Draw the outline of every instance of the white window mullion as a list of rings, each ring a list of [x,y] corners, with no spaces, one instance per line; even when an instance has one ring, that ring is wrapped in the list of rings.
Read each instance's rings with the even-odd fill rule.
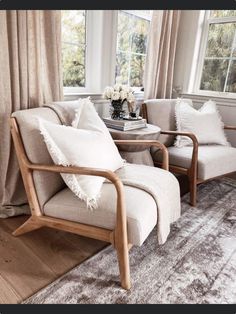
[[[85,79],[86,83],[85,87],[64,87],[64,94],[98,93],[97,94],[102,93],[105,86],[114,84],[115,76],[116,41],[117,27],[117,11],[111,10],[86,10],[86,43],[85,66],[86,70],[85,73],[86,77]]]

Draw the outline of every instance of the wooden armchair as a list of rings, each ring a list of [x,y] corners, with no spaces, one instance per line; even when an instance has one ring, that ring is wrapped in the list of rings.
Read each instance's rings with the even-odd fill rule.
[[[103,169],[99,169],[80,167],[67,167],[54,165],[47,151],[46,146],[38,129],[35,116],[39,116],[59,124],[60,122],[58,118],[54,112],[47,108],[34,108],[36,109],[25,110],[14,113],[10,120],[11,132],[23,180],[31,211],[31,217],[12,234],[18,236],[45,226],[70,232],[108,242],[112,244],[117,252],[120,273],[121,285],[124,289],[130,289],[129,249],[134,245],[141,245],[156,224],[155,219],[150,219],[151,224],[135,216],[135,211],[141,212],[145,215],[149,215],[154,218],[157,214],[157,209],[154,201],[151,195],[142,190],[135,191],[137,200],[135,200],[125,194],[127,187],[123,185],[118,175],[114,172]],[[109,195],[109,202],[101,196],[101,202],[99,210],[89,211],[86,207],[85,203],[77,198],[65,185],[61,178],[60,173],[64,173],[99,176],[104,177],[114,185],[104,184],[102,190],[107,195]],[[132,145],[141,144],[148,147],[152,146],[162,150],[163,154],[163,168],[168,171],[168,152],[165,146],[157,141],[114,141],[118,145]],[[142,200],[141,204],[146,204],[145,211],[140,207],[139,203],[140,197]],[[139,225],[144,232],[138,231],[139,229],[135,224]],[[128,187],[131,194],[135,188]],[[130,210],[132,213],[133,217],[129,219]],[[134,210],[131,207],[136,202]]]
[[[228,174],[236,171],[236,148],[217,145],[199,145],[196,136],[192,133],[176,131],[175,122],[175,109],[176,99],[153,99],[145,102],[142,106],[142,116],[147,119],[148,123],[156,125],[162,128],[160,141],[167,146],[169,154],[169,168],[171,172],[178,174],[184,174],[188,176],[189,181],[190,199],[190,203],[192,206],[196,206],[197,196],[197,185],[214,178]],[[189,137],[193,143],[192,147],[187,147],[177,148],[173,145],[176,135],[183,135]],[[153,150],[152,154],[155,166],[161,166],[162,164],[158,150]],[[236,130],[236,126],[225,126],[224,129],[229,130]],[[188,102],[191,103],[191,99],[184,99]]]

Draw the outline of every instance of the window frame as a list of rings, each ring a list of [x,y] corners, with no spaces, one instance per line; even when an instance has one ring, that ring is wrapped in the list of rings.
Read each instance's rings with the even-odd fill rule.
[[[205,10],[204,20],[203,21],[202,28],[201,45],[200,43],[199,55],[197,64],[197,68],[195,77],[195,81],[193,89],[193,92],[197,94],[202,95],[216,97],[236,98],[236,93],[228,92],[220,92],[208,90],[204,90],[200,89],[201,80],[204,63],[205,55],[206,53],[208,36],[210,24],[229,23],[236,23],[236,16],[224,17],[210,17],[211,11],[212,10]]]
[[[85,65],[85,87],[63,87],[64,97],[70,97],[78,95],[101,95],[103,92],[105,87],[109,85],[114,85],[116,77],[115,77],[117,45],[118,15],[119,10],[86,10],[86,40],[85,44],[86,48]],[[143,94],[139,87],[133,89],[139,93],[137,94]]]
[[[85,87],[63,87],[64,96],[83,95],[100,95],[106,86],[114,83],[115,79],[115,64],[116,30],[117,26],[117,20],[116,16],[118,11],[112,10],[86,10],[86,40],[85,47],[86,45],[85,68]]]
[[[86,92],[87,88],[88,76],[87,70],[88,66],[87,58],[88,52],[88,37],[90,38],[88,30],[88,10],[85,10],[85,45],[84,43],[85,49],[85,86],[83,87],[77,87],[63,86],[63,89],[64,95],[67,95],[75,93],[81,93]],[[62,66],[63,68],[63,65]]]
[[[149,23],[150,25],[151,21],[151,16],[149,20],[146,16],[145,16],[141,14],[138,14],[140,12],[136,12],[137,14],[131,13],[130,10],[117,10],[117,22],[116,41],[116,45],[115,58],[116,58],[118,53],[122,53],[129,56],[129,68],[130,66],[132,56],[136,55],[137,56],[145,56],[145,60],[147,55],[148,54],[138,53],[133,52],[130,50],[126,51],[119,49],[118,48],[117,42],[118,30],[118,17],[119,11],[121,11],[127,14],[133,15],[137,18],[143,19],[150,22]],[[145,86],[132,86],[132,88],[135,92],[142,93],[141,89]],[[114,79],[116,82],[116,73],[114,73]],[[130,67],[128,71],[130,77]],[[128,80],[128,82],[130,78],[129,76]],[[116,67],[116,64],[115,65]]]

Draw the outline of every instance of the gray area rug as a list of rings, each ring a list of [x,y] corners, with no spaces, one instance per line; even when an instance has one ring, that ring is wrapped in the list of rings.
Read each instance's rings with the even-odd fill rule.
[[[156,237],[156,230],[153,231],[141,247],[133,247],[130,252],[130,260],[132,284],[132,288],[129,292],[120,288],[117,262],[115,250],[110,246],[72,270],[39,292],[28,299],[23,303],[148,303],[236,303],[236,181],[226,178],[214,180],[198,187],[198,205],[194,208],[188,204],[189,196],[185,195],[182,200],[182,217],[172,225],[171,232],[167,241],[164,245],[158,247]]]

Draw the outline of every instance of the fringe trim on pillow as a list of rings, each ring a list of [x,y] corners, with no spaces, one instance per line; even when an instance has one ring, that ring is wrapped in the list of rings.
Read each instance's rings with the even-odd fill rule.
[[[90,198],[87,195],[82,189],[78,187],[78,184],[76,179],[76,175],[71,175],[65,174],[66,179],[70,188],[76,196],[86,203],[86,205],[89,210],[93,210],[97,208],[98,206],[98,199],[100,198],[101,194],[100,192],[96,197]]]
[[[216,104],[216,102],[210,99],[204,103],[201,108],[202,109],[204,109],[207,105],[209,102],[213,104],[215,109],[215,111],[220,122],[225,139],[225,143],[221,145],[228,146],[232,146],[230,142],[229,142],[226,134],[224,131],[224,124],[221,117],[220,113]],[[179,108],[180,104],[183,100],[180,98],[178,98],[176,102],[175,111],[175,115],[176,125],[177,131],[181,132],[181,117]],[[188,145],[192,143],[191,142],[187,137],[183,136],[178,135],[174,144],[174,146],[180,148]]]
[[[229,146],[230,147],[232,146],[230,142],[229,143],[228,138],[224,130],[224,122],[222,121],[222,117],[216,104],[216,102],[210,99],[205,103],[204,103],[203,107],[209,102],[213,103],[217,114],[218,118],[220,122],[221,127],[225,137],[225,146]]]
[[[39,125],[40,134],[42,134],[47,147],[50,154],[55,164],[60,165],[67,167],[68,166],[73,166],[67,162],[65,156],[57,146],[52,139],[50,135],[43,125],[41,119],[37,118]],[[67,184],[76,196],[86,203],[87,208],[91,210],[96,209],[98,205],[97,206],[97,202],[100,196],[100,192],[95,198],[89,198],[85,192],[80,188],[79,189],[78,183],[76,180],[76,175],[72,174],[60,173],[61,176],[66,179],[68,183]]]
[[[58,165],[69,166],[71,165],[66,161],[66,160],[65,156],[57,146],[52,139],[50,135],[46,129],[43,125],[43,121],[42,123],[41,119],[37,118],[39,123],[39,126],[40,134],[43,135],[44,141],[50,153],[51,154],[52,154],[54,162]]]
[[[94,105],[91,101],[90,95],[89,97],[85,98],[79,98],[78,100],[78,104],[80,105],[75,111],[75,117],[73,121],[72,122],[71,126],[75,128],[78,128],[78,126],[81,114],[83,110],[84,106],[91,104]]]
[[[177,131],[181,132],[181,116],[179,110],[180,112],[179,106],[180,108],[180,103],[184,100],[180,98],[178,98],[176,102],[175,109],[175,113],[176,127]],[[184,142],[185,140],[183,136],[179,135],[178,134],[174,143],[174,146],[180,148],[186,146],[186,144]]]

